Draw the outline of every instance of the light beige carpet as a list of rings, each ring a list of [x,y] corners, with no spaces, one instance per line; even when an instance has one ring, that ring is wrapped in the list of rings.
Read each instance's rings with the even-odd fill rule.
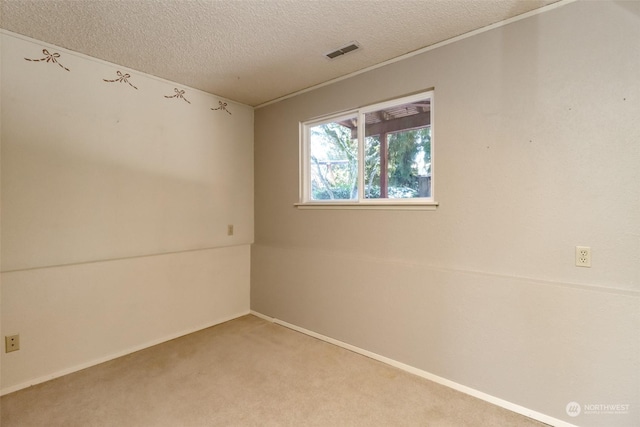
[[[45,383],[0,398],[2,427],[20,426],[321,426],[543,426],[543,424],[357,354],[252,316],[241,318]]]

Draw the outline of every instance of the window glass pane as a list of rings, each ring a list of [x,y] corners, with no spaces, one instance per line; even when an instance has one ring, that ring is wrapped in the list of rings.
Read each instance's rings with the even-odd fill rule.
[[[358,196],[357,178],[358,172],[358,159],[357,124],[356,117],[322,124],[310,127],[309,131],[310,143],[309,149],[310,155],[310,200],[355,200]]]
[[[431,100],[427,98],[422,100],[385,108],[365,114],[365,184],[364,198],[411,198],[431,196],[431,143],[430,120]]]

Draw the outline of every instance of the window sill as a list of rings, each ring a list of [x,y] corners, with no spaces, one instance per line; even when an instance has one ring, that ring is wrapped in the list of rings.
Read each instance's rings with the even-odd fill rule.
[[[304,210],[436,210],[439,204],[433,201],[431,202],[315,202],[297,203],[293,205],[297,208]]]

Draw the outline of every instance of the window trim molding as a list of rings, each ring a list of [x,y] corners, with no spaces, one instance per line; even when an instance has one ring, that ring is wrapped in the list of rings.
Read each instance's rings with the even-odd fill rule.
[[[354,201],[316,202],[317,201],[295,203],[294,206],[299,209],[304,210],[436,210],[440,203],[434,201],[430,202],[417,202],[411,203],[407,202],[397,203],[392,202],[390,203],[376,201],[381,199],[375,199],[375,202],[352,202]]]
[[[434,89],[428,90],[341,112],[327,115],[299,122],[299,201],[293,205],[299,209],[336,209],[341,210],[348,209],[389,210],[434,210],[438,207],[439,203],[435,201],[435,161],[434,100]],[[364,156],[365,115],[370,112],[394,106],[422,100],[428,97],[431,101],[430,109],[431,159],[431,196],[427,198],[385,198],[369,199],[364,197]],[[358,200],[310,200],[311,184],[310,137],[310,129],[320,124],[353,117],[357,117],[358,141]]]

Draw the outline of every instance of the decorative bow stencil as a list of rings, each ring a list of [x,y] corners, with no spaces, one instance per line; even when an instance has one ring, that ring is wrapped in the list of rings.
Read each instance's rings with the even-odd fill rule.
[[[170,96],[165,96],[165,98],[173,98],[182,99],[188,103],[191,104],[184,96],[185,92],[184,90],[179,90],[178,88],[174,88],[175,94]]]
[[[23,58],[27,61],[34,62],[45,62],[55,64],[67,71],[71,70],[58,62],[61,56],[58,52],[50,52],[46,48],[41,50],[45,57],[39,58]],[[114,83],[115,82],[125,83],[137,90],[139,89],[129,81],[132,76],[119,70],[116,71],[117,77],[113,79],[102,78],[104,82]],[[177,88],[174,88],[174,95],[165,95],[164,98],[172,98],[181,99],[190,104],[192,103],[185,97],[185,90],[181,90]],[[227,110],[227,102],[218,101],[218,108],[209,108],[214,111],[219,110],[232,115],[231,111]]]
[[[59,65],[59,66],[67,71],[71,71],[56,60],[58,59],[56,58],[60,58],[60,54],[56,52],[57,53],[50,53],[47,49],[43,49],[42,51],[45,56],[45,57],[40,59],[36,59],[24,58],[25,60],[33,62],[42,62],[40,61],[50,62]]]
[[[104,79],[103,80],[103,81],[108,82],[116,82],[127,83],[136,90],[139,89],[127,80],[132,77],[127,73],[123,74],[121,71],[117,71],[118,78],[112,80]]]
[[[225,111],[229,114],[233,114],[225,107],[227,107],[227,103],[226,102],[224,103],[221,101],[219,101],[219,107],[217,108],[211,108],[211,110],[218,110]]]

